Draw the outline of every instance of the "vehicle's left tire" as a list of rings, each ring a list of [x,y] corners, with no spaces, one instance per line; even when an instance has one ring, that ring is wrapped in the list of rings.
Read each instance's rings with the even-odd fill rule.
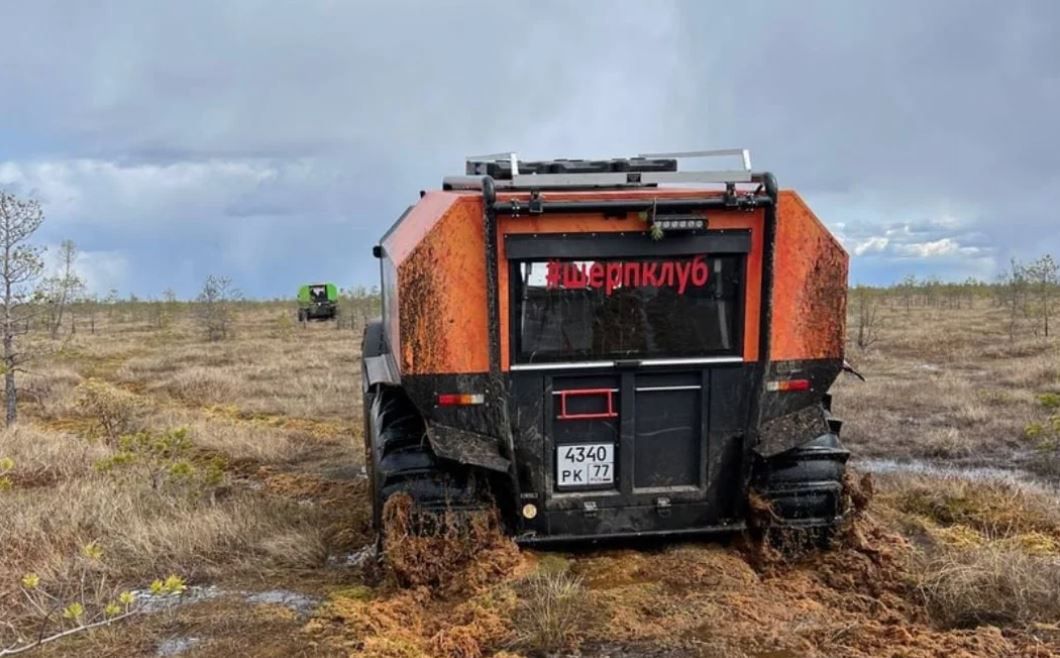
[[[438,458],[426,439],[423,419],[402,390],[395,387],[376,387],[365,399],[366,456],[372,495],[372,521],[377,533],[383,533],[383,511],[388,499],[400,494],[408,494],[419,515],[428,516],[490,509],[493,505],[486,480],[477,478],[473,468]]]

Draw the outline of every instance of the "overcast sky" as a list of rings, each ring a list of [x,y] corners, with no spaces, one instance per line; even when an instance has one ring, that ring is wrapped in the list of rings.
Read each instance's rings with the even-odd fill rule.
[[[515,150],[527,158],[619,156],[648,151],[750,147],[756,168],[774,170],[783,186],[797,188],[852,252],[854,281],[893,282],[908,274],[992,278],[1009,259],[1060,253],[1060,138],[1060,2],[558,2],[423,3],[146,1],[86,2],[3,2],[0,13],[0,186],[40,198],[48,216],[39,240],[52,246],[69,237],[85,251],[78,265],[95,291],[155,296],[168,287],[192,296],[208,273],[228,274],[249,296],[292,296],[300,282],[328,279],[345,286],[375,284],[378,274],[369,248],[422,188],[437,187],[444,174],[460,173],[466,154]]]

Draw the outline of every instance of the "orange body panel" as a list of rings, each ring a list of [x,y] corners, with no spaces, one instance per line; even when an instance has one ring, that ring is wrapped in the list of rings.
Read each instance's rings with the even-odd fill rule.
[[[388,340],[403,374],[456,374],[483,373],[489,370],[486,274],[482,195],[468,192],[428,192],[384,240],[384,284],[387,288]],[[845,316],[847,256],[840,245],[793,191],[782,191],[778,202],[771,344],[771,360],[834,358],[842,356]],[[509,281],[504,238],[505,234],[530,234],[643,231],[646,225],[635,213],[621,217],[585,214],[499,217],[497,231],[499,314],[501,370],[510,368]],[[748,361],[759,360],[764,211],[760,209],[751,212],[731,210],[707,212],[711,229],[745,229],[751,231],[751,249],[747,257],[743,358]],[[703,190],[653,190],[547,193],[548,200],[703,197]],[[501,194],[500,200],[528,200],[527,194]]]
[[[394,308],[388,308],[390,325],[388,339],[398,358],[399,367],[404,374],[467,373],[485,372],[489,368],[483,225],[481,197],[474,195],[433,192],[426,195],[383,243],[386,255],[397,270]]]
[[[777,211],[778,218],[775,245],[772,324],[771,331],[771,357],[773,361],[842,358],[844,346],[848,256],[840,244],[794,191],[785,190],[780,192]]]

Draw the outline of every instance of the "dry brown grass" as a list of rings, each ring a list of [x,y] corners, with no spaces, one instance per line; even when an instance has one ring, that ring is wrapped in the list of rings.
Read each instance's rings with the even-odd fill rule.
[[[278,564],[306,567],[322,564],[324,519],[319,512],[282,497],[222,489],[223,498],[194,492],[158,490],[156,482],[135,471],[118,477],[99,472],[93,467],[114,451],[78,437],[19,429],[0,434],[0,452],[15,459],[15,488],[0,497],[0,598],[0,606],[17,605],[18,598],[12,587],[26,573],[38,573],[43,583],[62,584],[77,574],[72,558],[80,548],[94,542],[104,549],[104,563],[114,580],[133,586],[167,573],[177,573],[198,579],[217,575],[220,568],[233,566],[272,567]]]
[[[922,518],[941,526],[965,526],[992,538],[1001,538],[1035,532],[1060,538],[1060,502],[1055,496],[1033,485],[997,479],[977,479],[958,475],[944,476],[899,475],[878,478],[882,486],[879,499],[899,512]]]
[[[56,418],[67,417],[75,414],[75,397],[73,392],[83,379],[78,371],[70,367],[58,365],[38,370],[34,369],[24,374],[20,381],[19,395],[22,410],[38,418]]]
[[[20,488],[31,489],[52,484],[90,473],[93,463],[111,453],[98,442],[89,441],[72,434],[44,431],[29,425],[23,425],[0,431],[0,457],[10,457],[15,463],[13,482]]]
[[[27,344],[49,355],[22,378],[22,424],[0,433],[0,456],[12,459],[11,489],[0,494],[0,619],[14,624],[36,624],[18,584],[26,573],[36,573],[47,592],[74,592],[85,573],[81,548],[93,543],[103,549],[103,558],[92,568],[112,587],[141,587],[154,578],[174,573],[198,583],[292,573],[321,568],[328,557],[364,542],[362,514],[354,508],[355,484],[324,481],[303,493],[271,486],[278,472],[259,470],[280,466],[297,479],[300,464],[314,470],[318,462],[355,467],[362,460],[350,433],[350,412],[339,405],[357,400],[356,334],[319,327],[282,334],[258,323],[275,312],[250,307],[237,316],[236,339],[219,345],[206,343],[191,322],[178,321],[162,332],[136,319],[99,320],[96,335],[81,331],[58,350],[47,339],[30,334]],[[188,446],[173,454],[129,458],[125,435],[140,431],[160,433],[185,427]],[[302,369],[308,364],[324,375],[318,382]],[[0,624],[0,637],[11,629]]]
[[[320,442],[304,433],[262,426],[252,423],[241,422],[211,413],[192,412],[178,409],[166,409],[159,412],[157,419],[167,427],[186,426],[194,443],[209,451],[224,455],[234,463],[270,464],[296,462],[320,446]]]
[[[1041,416],[1035,396],[1043,392],[1060,390],[1060,340],[1024,336],[1011,343],[1005,331],[1004,312],[981,299],[973,308],[945,309],[884,307],[881,311],[880,340],[865,351],[848,344],[848,359],[868,378],[866,383],[842,376],[834,389],[836,413],[845,420],[844,440],[861,457],[905,457],[955,460],[970,463],[1011,465],[1014,456],[1025,468],[1036,469],[1038,459],[1023,436],[1026,425]]]
[[[932,618],[944,628],[966,628],[984,625],[1005,626],[1028,626],[1033,623],[1054,623],[1060,620],[1060,560],[1057,556],[1043,557],[993,544],[970,548],[945,547],[917,555],[911,570],[918,589]]]
[[[599,621],[594,618],[594,608],[580,578],[565,571],[539,570],[522,581],[516,588],[519,598],[513,617],[514,639],[515,646],[525,649],[550,652],[575,648],[586,628]]]
[[[167,392],[186,404],[194,406],[202,406],[225,403],[234,397],[236,379],[219,367],[210,367],[194,366],[190,368],[178,370],[158,382],[157,387]]]
[[[101,319],[96,336],[83,331],[24,379],[23,425],[0,435],[0,455],[14,458],[13,488],[0,496],[0,620],[22,618],[17,581],[30,569],[49,582],[69,584],[79,574],[78,550],[97,541],[105,553],[98,568],[113,585],[131,586],[172,571],[195,583],[303,589],[325,581],[333,596],[302,635],[298,618],[272,623],[263,612],[229,600],[193,606],[167,622],[156,618],[56,647],[53,655],[153,654],[158,636],[194,632],[219,640],[195,649],[203,655],[235,655],[486,656],[608,644],[616,655],[657,655],[970,656],[1060,655],[1060,639],[1038,628],[1060,620],[1054,601],[1056,561],[1060,555],[1058,504],[1032,486],[932,476],[880,476],[879,493],[855,538],[828,554],[808,553],[792,560],[761,564],[747,554],[718,544],[680,544],[654,550],[614,548],[561,557],[519,552],[491,529],[484,550],[440,550],[437,544],[404,541],[392,555],[411,577],[382,579],[368,588],[359,571],[317,567],[367,543],[365,484],[360,478],[358,334],[329,325],[296,326],[279,307],[241,307],[230,342],[206,343],[197,327],[181,318],[162,331],[132,317]],[[1059,389],[1056,345],[1031,338],[1008,343],[999,314],[983,305],[955,312],[887,310],[878,344],[850,358],[870,379],[865,385],[845,378],[837,387],[836,410],[846,421],[844,436],[858,456],[921,457],[948,461],[1010,463],[1012,454],[1034,466],[1023,427],[1043,413],[1036,395]],[[221,483],[202,487],[172,486],[148,468],[101,472],[94,467],[122,449],[98,440],[92,412],[77,405],[78,391],[93,377],[138,409],[130,428],[159,432],[184,426],[191,446],[181,459],[198,466],[217,456],[226,465]]]
[[[1060,501],[1052,492],[1035,485],[1003,480],[977,479],[959,475],[929,477],[900,475],[881,478],[880,498],[895,523],[917,538],[918,548],[908,556],[908,574],[933,622],[943,628],[966,628],[986,625],[1021,627],[1060,621]]]
[[[359,337],[355,332],[334,330],[328,325],[314,325],[283,338],[272,337],[260,327],[245,327],[235,341],[206,344],[192,342],[178,343],[163,351],[155,351],[130,358],[117,370],[117,377],[124,383],[141,387],[154,393],[162,393],[193,406],[229,404],[248,412],[306,418],[348,419],[354,411],[359,394],[359,363],[356,359]],[[240,317],[240,324],[245,325],[247,319]]]

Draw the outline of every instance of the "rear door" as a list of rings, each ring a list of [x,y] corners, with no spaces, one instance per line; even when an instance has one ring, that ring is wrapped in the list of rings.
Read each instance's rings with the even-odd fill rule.
[[[669,235],[658,241],[638,232],[560,238],[511,236],[505,241],[509,262],[512,321],[512,370],[539,374],[531,380],[544,397],[542,452],[546,509],[574,509],[590,501],[595,506],[665,505],[706,500],[712,479],[710,428],[711,391],[717,388],[718,368],[739,368],[742,363],[742,327],[746,254],[750,246],[749,232],[733,230]]]

